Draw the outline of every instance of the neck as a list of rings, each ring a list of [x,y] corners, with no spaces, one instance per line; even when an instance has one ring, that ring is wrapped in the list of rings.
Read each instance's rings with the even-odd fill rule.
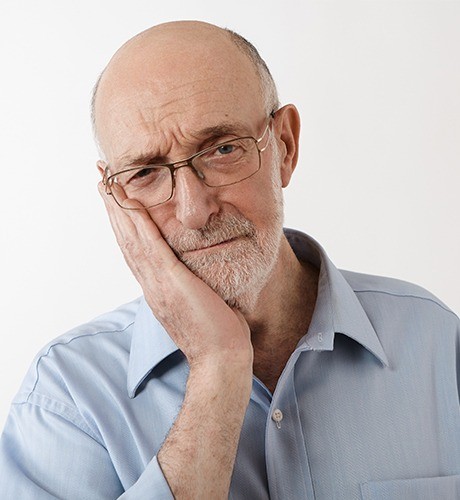
[[[249,325],[254,349],[254,373],[273,391],[280,374],[301,337],[307,333],[316,301],[318,277],[318,270],[310,264],[300,262],[297,258],[285,237],[283,237],[277,262],[266,285],[260,294],[254,308],[244,315]]]

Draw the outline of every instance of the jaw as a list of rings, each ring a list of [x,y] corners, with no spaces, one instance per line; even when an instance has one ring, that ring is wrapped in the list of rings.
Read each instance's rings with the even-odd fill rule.
[[[215,250],[182,257],[183,262],[201,279],[217,293],[230,307],[239,309],[244,314],[248,314],[254,310],[259,297],[262,290],[269,280],[271,274],[276,261],[277,248],[273,244],[269,251],[266,247],[262,253],[252,240],[246,238],[226,244],[224,249]]]

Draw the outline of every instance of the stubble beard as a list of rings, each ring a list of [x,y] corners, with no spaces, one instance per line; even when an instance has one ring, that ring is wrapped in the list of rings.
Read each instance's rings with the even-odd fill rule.
[[[261,292],[269,279],[278,257],[283,231],[283,202],[280,190],[275,200],[275,209],[263,230],[259,229],[249,220],[240,214],[221,213],[211,216],[205,227],[195,230],[188,230],[166,238],[169,244],[181,261],[196,275],[215,291],[229,306],[245,312],[253,311]],[[193,250],[209,246],[234,239],[224,247],[200,252],[188,253]]]

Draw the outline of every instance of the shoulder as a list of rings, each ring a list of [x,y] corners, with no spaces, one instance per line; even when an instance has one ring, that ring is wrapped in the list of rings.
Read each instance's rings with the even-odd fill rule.
[[[39,351],[34,360],[14,401],[15,404],[38,402],[41,406],[50,401],[59,401],[63,403],[73,404],[75,400],[75,392],[79,391],[81,387],[88,386],[95,377],[99,379],[105,376],[117,378],[117,370],[126,376],[127,366],[131,342],[132,328],[138,308],[140,298],[77,327],[56,338]]]
[[[130,339],[130,328],[134,322],[139,305],[140,299],[136,299],[96,318],[75,328],[56,338],[44,347],[36,356],[34,363],[36,365],[48,358],[63,356],[78,352],[90,356],[97,356],[99,351],[97,347],[103,344],[106,346],[124,346]]]
[[[387,277],[360,273],[344,270],[339,270],[345,279],[361,301],[366,303],[378,301],[393,310],[398,309],[404,310],[411,309],[430,311],[458,322],[459,320],[457,315],[435,295],[426,289],[416,284],[398,279]]]

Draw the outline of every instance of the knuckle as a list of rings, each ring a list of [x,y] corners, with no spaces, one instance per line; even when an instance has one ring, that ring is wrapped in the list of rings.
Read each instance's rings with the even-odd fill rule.
[[[125,239],[123,239],[120,243],[120,247],[123,253],[135,256],[137,255],[136,247],[131,240]]]
[[[129,242],[124,239],[121,239],[121,241],[119,241],[119,245],[121,249],[123,252],[124,253],[129,250],[130,246],[131,246]]]

